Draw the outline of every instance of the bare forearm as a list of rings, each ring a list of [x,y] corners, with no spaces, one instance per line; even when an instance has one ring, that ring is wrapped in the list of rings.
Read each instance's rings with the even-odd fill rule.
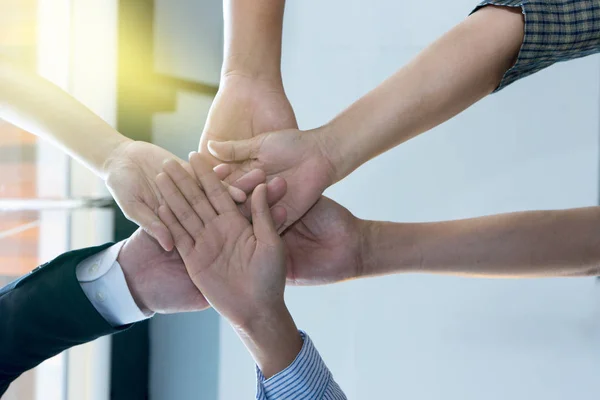
[[[266,312],[264,316],[258,317],[245,327],[235,327],[238,335],[252,356],[263,374],[267,379],[288,367],[294,360],[302,348],[302,339],[292,318],[284,304],[282,309],[278,311],[272,311]]]
[[[504,214],[463,220],[418,224],[409,224],[374,222],[366,222],[366,230],[364,274],[368,276],[407,272],[416,272],[491,277],[556,277],[591,276],[600,274],[600,207],[552,211],[534,211]]]
[[[232,74],[240,74],[268,79],[280,78],[281,49],[282,41],[282,31],[285,0],[225,0],[224,5],[225,37],[224,61],[222,71],[223,75]]]
[[[379,86],[356,102],[322,129],[338,180],[343,178],[364,162],[411,138],[432,128],[458,114],[491,92],[499,83],[503,75],[515,61],[523,39],[524,21],[519,9],[487,7],[472,15],[421,52],[416,58]]]
[[[51,83],[33,73],[30,73],[8,64],[0,64],[0,118],[5,120],[31,133],[53,142],[72,156],[85,164],[99,175],[104,176],[103,166],[111,152],[120,144],[127,140],[104,121],[71,96]]]

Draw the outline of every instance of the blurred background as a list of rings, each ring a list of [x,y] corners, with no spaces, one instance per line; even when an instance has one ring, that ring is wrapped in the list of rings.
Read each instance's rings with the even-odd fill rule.
[[[309,332],[337,380],[350,399],[408,398],[422,400],[457,399],[598,399],[600,364],[600,288],[592,279],[506,280],[498,281],[409,275],[350,282],[324,287],[288,289],[287,303],[299,327]],[[600,58],[593,56],[549,68],[486,99],[444,125],[372,161],[326,193],[362,218],[411,222],[470,217],[518,210],[567,208],[599,204]],[[127,136],[155,143],[183,157],[195,149],[219,81],[223,38],[222,5],[219,0],[0,0],[0,54],[35,70],[73,95]],[[140,400],[222,400],[251,398],[255,389],[254,363],[227,323],[210,310],[200,313],[156,317],[124,333],[73,349],[22,376],[2,399],[19,400]],[[476,0],[400,2],[389,0],[288,0],[285,19],[282,68],[286,90],[303,130],[323,124],[415,56],[424,47],[464,18],[475,7]],[[101,181],[50,145],[0,121],[0,286],[66,250],[126,238],[135,228],[116,209]]]

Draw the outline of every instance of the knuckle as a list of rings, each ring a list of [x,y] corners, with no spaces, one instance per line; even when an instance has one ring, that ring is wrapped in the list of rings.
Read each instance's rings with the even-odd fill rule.
[[[214,198],[222,195],[225,193],[225,189],[223,185],[219,183],[220,184],[209,187],[210,188],[205,188],[206,197],[210,198]]]
[[[190,205],[195,206],[201,205],[205,203],[206,201],[205,195],[201,193],[197,193],[193,195],[192,195],[190,199],[189,200]]]
[[[181,218],[182,220],[186,220],[192,217],[195,213],[192,211],[188,209],[184,210],[183,210],[179,213],[178,214],[178,218]]]

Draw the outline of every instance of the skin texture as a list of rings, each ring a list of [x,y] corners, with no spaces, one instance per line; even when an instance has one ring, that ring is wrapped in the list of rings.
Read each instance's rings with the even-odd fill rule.
[[[199,146],[199,152],[207,157],[213,166],[220,163],[209,154],[207,146],[209,140],[221,141],[247,139],[268,131],[297,128],[297,122],[291,105],[285,93],[282,81],[280,66],[283,17],[285,0],[225,0],[224,5],[225,38],[224,43],[224,60],[219,91],[211,107]],[[235,184],[244,190],[248,188]]]
[[[170,230],[192,281],[219,313],[229,321],[246,345],[263,372],[268,376],[282,370],[292,362],[302,347],[302,340],[285,305],[283,297],[286,277],[285,260],[285,249],[268,206],[266,185],[260,185],[253,191],[252,214],[252,224],[243,216],[206,161],[196,154],[189,159],[198,179],[204,187],[204,191],[200,190],[195,182],[176,161],[165,163],[165,172],[156,177],[156,181],[169,207],[161,207],[159,214]]]
[[[129,288],[136,303],[144,313],[171,313],[201,310],[210,306],[189,277],[182,259],[177,250],[167,251],[153,238],[140,228],[128,239],[119,254],[118,260],[123,270]],[[267,192],[267,203],[272,204],[277,203],[285,193],[286,189],[285,181],[281,179],[274,179],[266,186]],[[276,224],[282,224],[285,219],[285,210],[280,207],[274,209],[273,216]],[[238,211],[246,220],[250,217],[240,205],[236,205]],[[187,177],[196,185],[197,190],[201,190],[194,178],[184,169]],[[170,160],[176,164],[183,169],[178,161]]]
[[[247,171],[258,168],[265,171],[269,179],[278,176],[286,180],[288,187],[288,193],[279,203],[287,210],[288,216],[284,229],[300,218],[319,198],[322,192],[332,183],[333,173],[332,167],[326,156],[320,134],[309,132],[299,134],[299,130],[288,130],[275,133],[267,133],[248,140],[229,142],[209,142],[209,149],[213,155],[217,156],[224,161],[233,162],[249,160],[240,166],[217,166],[217,171],[220,176],[230,174],[228,179],[235,182]]]
[[[289,190],[281,204],[289,211],[285,227],[289,226],[307,212],[319,198],[326,187],[342,179],[359,166],[380,154],[447,120],[487,95],[498,85],[504,73],[514,63],[523,39],[524,22],[520,11],[504,7],[486,7],[472,15],[425,49],[413,60],[373,90],[358,100],[326,125],[311,131],[287,130],[268,133],[241,141],[209,142],[208,146],[213,156],[225,162],[235,162],[226,180],[231,183],[238,179],[242,171],[246,172],[258,167],[265,171],[268,179],[280,175],[288,180]],[[310,179],[311,186],[304,184]]]

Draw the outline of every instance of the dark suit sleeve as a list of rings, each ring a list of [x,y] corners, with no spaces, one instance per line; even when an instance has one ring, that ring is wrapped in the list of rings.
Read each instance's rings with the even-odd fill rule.
[[[107,244],[102,246],[74,251],[66,253],[39,267],[30,273],[0,290],[0,396],[6,391],[10,383],[24,372],[68,348],[91,341],[99,337],[121,331],[110,326],[96,310],[84,293],[76,277],[76,266],[83,260],[111,246]]]

